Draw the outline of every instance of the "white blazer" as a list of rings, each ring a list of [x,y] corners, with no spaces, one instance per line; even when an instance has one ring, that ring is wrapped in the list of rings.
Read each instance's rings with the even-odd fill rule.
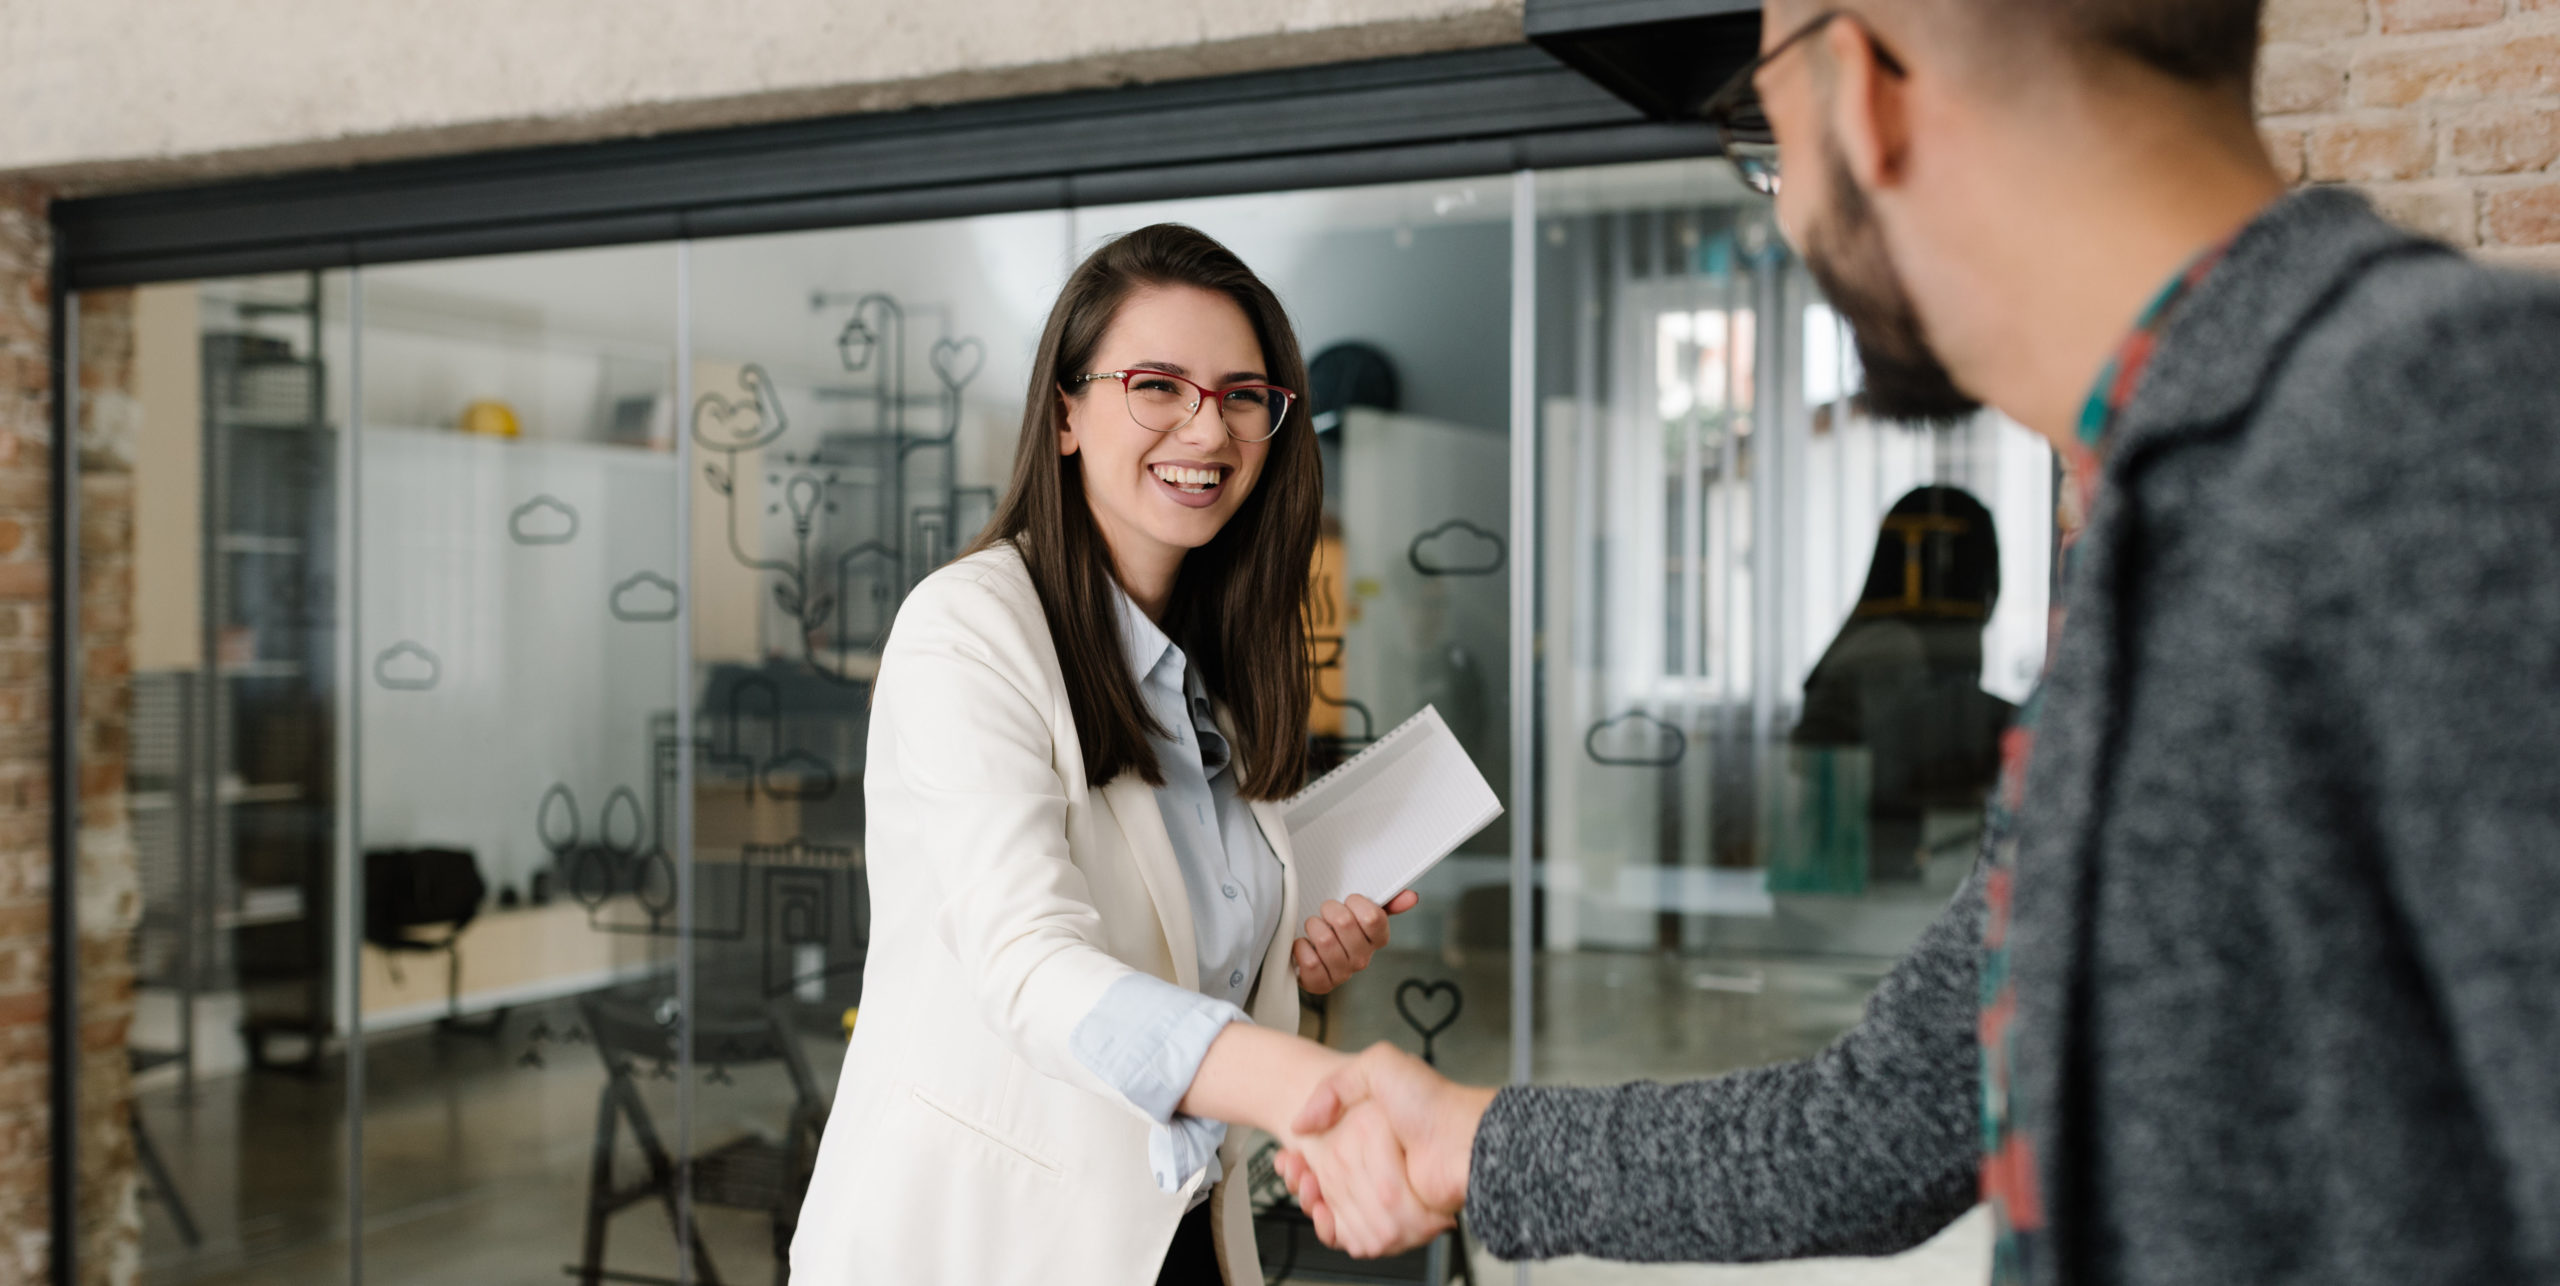
[[[1150,1120],[1079,1064],[1070,1033],[1116,979],[1138,970],[1196,991],[1197,957],[1182,875],[1151,787],[1132,774],[1090,789],[1054,644],[1027,569],[1007,546],[941,568],[901,605],[879,666],[864,770],[872,927],[862,1004],[790,1255],[797,1286],[1151,1286],[1199,1179],[1174,1194],[1157,1190],[1147,1159]],[[1273,804],[1250,805],[1284,871],[1282,916],[1246,1009],[1258,1025],[1295,1034],[1300,1016],[1288,931],[1300,918],[1288,837]],[[1217,1246],[1229,1286],[1260,1286],[1239,1128],[1220,1151],[1226,1179],[1211,1197]]]

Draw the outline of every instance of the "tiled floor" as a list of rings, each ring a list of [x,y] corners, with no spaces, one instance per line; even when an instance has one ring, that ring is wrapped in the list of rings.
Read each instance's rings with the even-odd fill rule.
[[[422,1033],[377,1041],[369,1054],[363,1166],[365,1286],[562,1282],[578,1254],[602,1066],[591,1048],[551,1040],[538,1067],[524,1059],[535,1022],[564,1032],[568,1015],[559,1010],[516,1012],[498,1040]],[[145,1094],[143,1116],[206,1235],[201,1248],[182,1246],[160,1206],[145,1202],[147,1286],[315,1286],[347,1280],[343,1082],[268,1074],[204,1078],[191,1108],[167,1088]],[[1537,1079],[1568,1084],[1692,1077],[1809,1053],[1854,1020],[1884,962],[1584,953],[1543,957],[1536,991]],[[1334,1043],[1353,1049],[1382,1038],[1420,1047],[1394,1011],[1396,982],[1454,980],[1464,989],[1463,1012],[1436,1044],[1442,1066],[1461,1079],[1493,1083],[1506,1075],[1509,1014],[1507,960],[1484,951],[1458,962],[1410,951],[1388,956],[1336,1000]],[[1727,1267],[1657,1267],[1568,1260],[1532,1267],[1536,1286],[1972,1286],[1985,1278],[1985,1239],[1976,1217],[1899,1259]],[[733,1085],[704,1084],[696,1098],[698,1139],[778,1126],[789,1092],[778,1068],[736,1070]],[[725,1281],[763,1282],[771,1273],[765,1221],[753,1215],[705,1211],[704,1238]],[[672,1279],[675,1249],[664,1215],[643,1206],[613,1220],[607,1262],[616,1272]],[[806,1043],[822,1085],[833,1086],[837,1042],[815,1034]],[[645,1086],[662,1128],[674,1129],[672,1082],[652,1080]],[[1509,1286],[1513,1268],[1483,1259],[1477,1282]],[[640,1172],[626,1137],[619,1162],[626,1183]]]

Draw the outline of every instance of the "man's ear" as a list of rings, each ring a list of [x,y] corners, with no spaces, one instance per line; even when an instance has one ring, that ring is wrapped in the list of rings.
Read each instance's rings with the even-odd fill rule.
[[[1898,186],[1905,164],[1909,139],[1909,104],[1905,77],[1886,70],[1871,35],[1860,22],[1851,19],[1833,21],[1822,35],[1830,65],[1832,129],[1844,163],[1860,187],[1872,191]]]

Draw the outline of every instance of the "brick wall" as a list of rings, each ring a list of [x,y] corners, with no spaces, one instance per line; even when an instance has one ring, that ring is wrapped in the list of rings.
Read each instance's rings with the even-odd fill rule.
[[[81,786],[79,905],[81,980],[81,1091],[79,1224],[83,1283],[130,1286],[139,1276],[141,1229],[130,1118],[132,1091],[127,1043],[134,1012],[133,934],[140,914],[139,869],[127,793],[133,599],[133,470],[140,407],[135,395],[134,295],[130,290],[88,291],[81,296],[78,335],[79,381],[81,713],[79,755]],[[7,753],[18,753],[15,739],[0,738]]]
[[[47,1049],[50,859],[47,842],[44,666],[49,574],[44,556],[51,377],[47,288],[50,254],[43,191],[22,185],[0,185],[0,726],[10,730],[9,749],[0,756],[0,1281],[39,1282],[47,1264],[49,1143]],[[35,733],[36,749],[21,752],[19,743],[28,729]]]
[[[2560,91],[2560,0],[2268,0],[2258,104],[2270,148],[2289,176],[2304,183],[2350,183],[2368,191],[2386,215],[2496,262],[2560,271]]]
[[[48,1270],[50,1141],[47,1019],[50,1002],[49,728],[47,683],[51,416],[48,293],[50,247],[41,188],[0,182],[0,1282],[39,1282]],[[120,1286],[138,1274],[138,1232],[125,1045],[132,1012],[130,936],[138,905],[124,778],[130,604],[132,365],[130,294],[117,292],[84,300],[82,371],[84,504],[82,609],[85,619],[80,905],[82,984],[81,1231],[85,1281]]]

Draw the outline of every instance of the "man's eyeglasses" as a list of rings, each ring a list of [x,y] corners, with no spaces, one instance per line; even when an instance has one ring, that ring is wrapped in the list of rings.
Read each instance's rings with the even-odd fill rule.
[[[1280,430],[1296,395],[1280,386],[1256,381],[1214,390],[1184,377],[1154,369],[1127,369],[1081,375],[1070,382],[1077,385],[1103,380],[1117,380],[1123,385],[1130,415],[1141,426],[1159,433],[1171,433],[1189,422],[1205,401],[1216,404],[1225,431],[1232,440],[1248,443],[1266,441]]]
[[[1701,104],[1698,115],[1718,129],[1724,150],[1745,185],[1765,196],[1776,197],[1781,185],[1778,148],[1756,84],[1756,75],[1788,51],[1808,40],[1835,20],[1846,18],[1861,25],[1880,65],[1893,75],[1905,74],[1901,63],[1864,26],[1864,22],[1848,11],[1834,9],[1817,14],[1743,68]]]

